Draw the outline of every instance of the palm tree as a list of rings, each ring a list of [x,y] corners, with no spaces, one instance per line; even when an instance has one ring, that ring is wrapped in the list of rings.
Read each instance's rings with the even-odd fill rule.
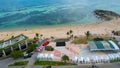
[[[41,34],[40,37],[41,39],[43,36],[43,34]]]
[[[39,34],[37,32],[36,35],[37,39],[39,36]]]
[[[91,35],[90,31],[87,31],[85,34],[86,36],[87,41]]]
[[[74,32],[71,30],[68,32],[71,34]]]
[[[72,33],[70,36],[70,38],[73,38],[74,37]]]
[[[66,33],[69,38],[70,33],[68,32]]]
[[[15,36],[11,36],[12,40],[14,37]]]
[[[51,35],[51,39],[54,39],[53,35],[52,37]]]

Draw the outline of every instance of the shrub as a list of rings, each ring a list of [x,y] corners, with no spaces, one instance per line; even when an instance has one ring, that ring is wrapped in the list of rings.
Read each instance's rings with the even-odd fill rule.
[[[38,45],[34,43],[32,45],[31,43],[28,47],[28,49],[27,53],[29,53],[35,50]]]
[[[53,51],[55,49],[51,46],[47,46],[46,45],[45,50],[49,51]]]
[[[28,61],[21,61],[17,62],[13,62],[15,63],[8,65],[11,66],[16,66],[27,65]]]
[[[120,60],[111,60],[110,63],[119,62],[120,62]]]
[[[101,38],[97,37],[98,38],[94,38],[94,41],[103,41],[105,39]]]
[[[61,65],[74,65],[76,64],[62,62],[56,61],[42,61],[36,60],[34,64],[37,65],[48,65],[52,66]]]
[[[14,51],[10,54],[11,58],[16,59],[17,59],[23,56],[23,55],[22,51]]]

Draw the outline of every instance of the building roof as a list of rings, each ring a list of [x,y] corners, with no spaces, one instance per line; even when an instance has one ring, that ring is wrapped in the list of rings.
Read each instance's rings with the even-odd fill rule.
[[[89,41],[88,44],[90,48],[90,51],[95,51],[108,50],[119,50],[119,48],[113,41],[109,40],[110,41]]]
[[[14,44],[19,43],[21,41],[26,39],[27,37],[21,34],[13,38],[11,38],[7,40],[0,43],[0,49],[4,48],[8,46],[10,46]]]

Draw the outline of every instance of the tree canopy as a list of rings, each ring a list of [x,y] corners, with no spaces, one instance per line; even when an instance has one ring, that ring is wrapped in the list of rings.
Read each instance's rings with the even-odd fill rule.
[[[69,57],[67,55],[63,55],[65,56],[62,56],[61,60],[62,58],[62,61],[66,62],[69,61]]]

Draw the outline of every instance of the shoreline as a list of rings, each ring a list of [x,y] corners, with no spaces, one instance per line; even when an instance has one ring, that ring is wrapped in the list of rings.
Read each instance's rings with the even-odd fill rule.
[[[64,25],[48,26],[38,27],[32,28],[32,27],[25,30],[24,28],[22,29],[17,29],[9,30],[1,31],[0,29],[0,40],[4,40],[3,39],[5,40],[11,37],[12,36],[16,36],[20,34],[23,34],[29,37],[30,38],[34,38],[34,37],[36,33],[43,34],[43,37],[46,38],[46,37],[49,38],[52,36],[54,36],[56,38],[65,38],[67,37],[66,32],[70,30],[73,30],[73,34],[76,35],[81,36],[79,35],[84,35],[84,32],[89,31],[93,34],[111,34],[109,33],[113,30],[119,30],[120,28],[119,24],[120,25],[119,21],[120,23],[120,19],[116,19],[118,20],[114,19],[116,20],[107,21],[99,23],[95,23],[83,24],[78,24]]]
[[[28,25],[25,29],[25,27],[15,28],[17,27],[12,28],[2,29],[0,29],[0,32],[11,31],[23,30],[28,29],[37,29],[50,28],[63,27],[70,26],[74,26],[78,25],[76,26],[80,25],[78,26],[85,25],[89,25],[99,23],[97,22],[92,22],[88,23],[76,23],[74,24],[72,23],[70,24],[71,23],[67,24],[53,25],[49,25],[39,26],[32,26],[34,27],[29,26],[28,28]]]

